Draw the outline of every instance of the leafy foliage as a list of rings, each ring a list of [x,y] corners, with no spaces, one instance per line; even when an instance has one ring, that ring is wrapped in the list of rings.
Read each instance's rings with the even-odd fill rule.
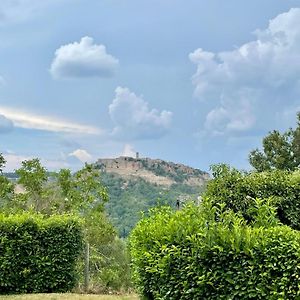
[[[114,291],[126,291],[132,287],[130,269],[130,259],[125,240],[119,238],[115,236],[111,240],[101,244],[91,245],[90,252],[90,266],[91,280],[90,284],[92,292],[108,293]]]
[[[90,289],[95,292],[104,292],[106,293],[112,291],[128,290],[132,285],[130,275],[130,262],[126,243],[117,237],[116,230],[103,212],[99,211],[91,211],[91,213],[85,217],[85,233],[86,239],[89,243],[90,247]],[[78,267],[80,274],[84,274],[83,256]],[[82,275],[80,282],[80,286],[82,286],[84,279]]]
[[[205,200],[199,207],[190,205],[179,211],[175,211],[167,207],[153,210],[150,216],[140,221],[130,236],[130,242],[133,267],[133,277],[139,291],[145,299],[208,299],[299,299],[300,295],[299,286],[300,259],[299,247],[300,243],[300,233],[287,226],[280,226],[273,208],[256,199],[252,213],[257,219],[249,226],[244,219],[232,211],[224,210],[224,205],[212,205],[209,201]],[[269,222],[260,223],[267,215]]]
[[[6,161],[2,153],[0,153],[0,173],[2,176],[3,172],[3,168],[5,165]]]
[[[41,215],[30,212],[19,215],[0,215],[0,248],[1,252],[0,261],[0,294],[12,293],[63,292],[69,291],[75,286],[77,281],[76,262],[81,251],[83,238],[82,229],[82,225],[78,218],[64,215],[57,216],[53,216],[46,218]]]
[[[147,212],[152,207],[159,205],[166,204],[175,207],[177,198],[183,201],[187,199],[191,199],[195,198],[201,194],[204,188],[200,187],[196,187],[182,184],[175,184],[168,188],[153,184],[150,183],[141,178],[133,179],[126,179],[121,177],[116,174],[108,173],[103,172],[102,175],[102,182],[107,188],[110,200],[106,205],[107,211],[113,223],[118,230],[120,236],[126,237],[141,217],[141,212]]]
[[[2,209],[7,206],[7,205],[14,194],[14,184],[9,181],[3,174],[3,168],[5,165],[6,161],[1,153],[0,154],[0,209]]]
[[[57,213],[70,213],[68,212],[78,213],[83,216],[92,210],[98,210],[103,212],[104,208],[104,203],[108,202],[108,195],[106,189],[102,184],[100,171],[95,169],[90,165],[86,164],[82,169],[73,174],[67,169],[63,169],[58,173],[50,173],[43,167],[38,159],[27,160],[22,162],[22,167],[15,172],[18,174],[17,182],[23,186],[24,192],[18,194],[11,198],[9,205],[10,210],[14,211],[31,209],[35,211],[50,215]]]
[[[107,216],[104,207],[108,200],[108,193],[102,182],[101,174],[99,170],[94,169],[92,165],[87,164],[80,170],[73,174],[67,169],[63,169],[56,173],[50,173],[43,167],[38,159],[36,159],[22,162],[22,166],[17,172],[17,182],[23,186],[24,190],[17,194],[13,194],[14,186],[6,177],[0,175],[0,188],[2,180],[10,184],[4,187],[11,188],[12,192],[3,188],[0,192],[4,195],[1,199],[2,210],[8,213],[38,212],[47,216],[58,215],[69,213],[77,215],[84,221],[83,226],[84,240],[90,244],[90,266],[91,288],[98,291],[120,288],[127,289],[130,285],[128,278],[130,277],[128,256],[126,245],[116,237],[116,231]],[[83,275],[84,271],[84,256],[82,255],[79,260],[77,270],[80,275],[79,286],[82,286],[84,281]],[[120,249],[119,253],[114,249]]]
[[[59,185],[61,189],[62,194],[64,197],[64,209],[79,211],[80,213],[84,215],[92,210],[104,211],[104,205],[108,200],[108,194],[106,189],[102,183],[100,170],[94,169],[92,165],[86,164],[84,168],[83,168],[77,172],[72,177],[70,170],[65,169],[61,169],[57,176]]]
[[[42,192],[43,186],[47,181],[47,173],[46,169],[42,166],[39,160],[40,159],[34,159],[30,160],[26,160],[22,162],[22,167],[15,172],[19,175],[18,183],[22,184],[25,188],[26,188],[27,192],[31,193],[31,196],[36,195],[36,196],[40,196]]]
[[[297,129],[293,130],[292,128],[282,134],[276,130],[273,131],[266,136],[263,140],[263,152],[257,149],[251,151],[249,157],[249,161],[252,166],[259,172],[273,169],[286,170],[294,170],[300,167],[300,111],[297,115],[298,121]]]
[[[276,206],[277,215],[281,222],[294,228],[300,231],[300,171],[296,171],[292,172],[277,170],[259,173],[246,173],[230,167],[226,165],[216,165],[212,167],[214,179],[209,182],[206,189],[205,196],[210,198],[213,203],[224,203],[226,208],[232,209],[236,212],[241,212],[247,220],[251,220],[248,209],[253,206],[255,197],[265,199],[272,197],[273,204]]]

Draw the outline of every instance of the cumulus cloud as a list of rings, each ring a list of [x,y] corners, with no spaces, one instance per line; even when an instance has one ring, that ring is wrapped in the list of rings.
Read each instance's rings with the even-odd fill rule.
[[[0,133],[5,133],[10,132],[13,128],[14,126],[12,121],[4,116],[5,115],[0,114]]]
[[[15,170],[20,168],[22,166],[22,162],[26,160],[30,160],[36,157],[27,155],[24,154],[16,153],[12,151],[4,151],[3,155],[6,161],[4,171],[9,172],[11,172]],[[49,170],[59,170],[62,168],[68,168],[72,167],[67,160],[66,157],[61,157],[57,159],[53,159],[45,158],[41,157],[41,164]]]
[[[92,155],[85,150],[83,149],[78,149],[76,150],[71,153],[69,153],[70,158],[71,157],[75,157],[79,160],[84,163],[87,162],[91,162],[93,159]]]
[[[0,106],[0,113],[4,116],[6,120],[10,119],[13,123],[15,127],[23,128],[28,129],[32,129],[43,130],[53,132],[60,132],[80,134],[85,134],[100,135],[104,131],[96,127],[80,124],[64,120],[58,119],[54,117],[39,115],[32,113],[30,113],[15,109],[7,107]],[[0,124],[1,122],[1,116],[0,118]],[[8,121],[4,121],[7,123]]]
[[[80,42],[76,42],[61,46],[55,53],[55,57],[52,63],[50,70],[51,73],[54,78],[73,78],[96,77],[109,77],[113,75],[119,64],[118,59],[107,53],[105,45],[98,44],[100,45],[95,44],[93,38],[87,36],[80,39]]]
[[[122,138],[141,139],[147,139],[158,138],[166,134],[170,127],[172,120],[172,112],[164,110],[160,112],[156,109],[150,109],[148,103],[143,98],[138,96],[127,88],[118,87],[115,91],[115,97],[113,101],[109,106],[109,113],[111,118],[115,124],[114,135]]]
[[[190,60],[197,65],[197,70],[192,79],[195,86],[195,96],[206,103],[212,109],[207,113],[204,127],[212,132],[220,132],[224,134],[235,131],[246,131],[256,126],[263,127],[270,120],[274,120],[274,116],[280,116],[282,105],[290,109],[298,105],[300,94],[300,8],[294,8],[289,11],[279,15],[270,21],[267,29],[255,31],[256,40],[244,44],[238,48],[231,51],[213,53],[199,48],[189,55]]]
[[[4,157],[6,161],[5,168],[4,170],[8,172],[15,170],[21,167],[22,160],[23,161],[28,160],[34,158],[29,156],[17,154],[13,152],[9,151],[8,151],[4,153]]]

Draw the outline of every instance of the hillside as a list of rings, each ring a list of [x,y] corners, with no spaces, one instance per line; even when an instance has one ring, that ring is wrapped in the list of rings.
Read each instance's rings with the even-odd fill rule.
[[[174,184],[178,183],[190,186],[203,186],[209,177],[208,173],[180,164],[165,161],[160,159],[139,158],[126,157],[122,156],[114,159],[100,159],[95,163],[96,167],[107,173],[114,173],[128,179],[137,178],[141,178],[150,183],[169,187]]]
[[[94,165],[102,171],[102,182],[107,186],[110,196],[110,200],[107,206],[108,213],[113,223],[118,228],[120,236],[126,236],[137,222],[140,217],[140,212],[146,212],[149,208],[159,204],[168,204],[175,207],[177,199],[182,203],[187,200],[196,200],[203,190],[209,177],[208,173],[180,164],[164,161],[160,159],[121,157],[113,159],[99,159]]]
[[[178,200],[181,204],[188,200],[196,200],[203,191],[209,178],[208,173],[180,164],[165,161],[160,159],[120,157],[113,159],[100,159],[94,163],[95,167],[101,170],[103,185],[107,187],[110,199],[106,206],[107,212],[112,222],[116,227],[120,236],[127,236],[139,219],[142,212],[147,212],[151,207],[162,204],[167,204],[175,207]],[[6,177],[15,183],[18,177],[16,173],[5,173]],[[24,188],[20,185],[16,184],[15,193],[24,192]],[[49,181],[51,176],[49,172]]]

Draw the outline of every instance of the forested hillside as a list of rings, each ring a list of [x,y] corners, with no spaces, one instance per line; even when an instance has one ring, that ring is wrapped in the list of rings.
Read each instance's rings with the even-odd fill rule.
[[[156,159],[142,158],[121,157],[114,159],[106,159],[98,160],[96,166],[102,170],[102,182],[108,188],[109,200],[107,204],[107,211],[113,223],[118,229],[120,236],[127,236],[130,231],[140,218],[142,212],[147,212],[150,207],[156,206],[162,204],[168,204],[175,207],[177,200],[181,203],[188,200],[196,200],[203,191],[209,177],[208,174],[200,170],[183,165]]]
[[[129,157],[120,157],[115,159],[106,159],[98,160],[94,165],[96,168],[101,169],[101,182],[108,189],[109,200],[106,204],[106,210],[113,224],[117,229],[120,236],[123,237],[127,236],[141,216],[141,212],[147,212],[149,208],[162,204],[168,204],[175,207],[178,200],[180,204],[188,200],[196,200],[203,191],[209,178],[208,174],[200,170],[183,165],[156,159],[144,158],[140,159],[136,159]],[[15,181],[19,176],[15,173],[4,173],[10,180]],[[22,186],[16,185],[16,191],[22,190]],[[52,176],[49,172],[48,178]]]
[[[182,184],[174,184],[167,188],[168,187],[150,183],[141,178],[126,179],[118,174],[104,172],[102,175],[102,183],[108,188],[109,198],[107,205],[107,211],[113,223],[118,229],[121,236],[126,236],[140,218],[140,212],[147,212],[149,208],[161,204],[169,204],[174,207],[178,198],[182,202],[190,199],[195,200],[202,192],[205,186],[190,186]]]

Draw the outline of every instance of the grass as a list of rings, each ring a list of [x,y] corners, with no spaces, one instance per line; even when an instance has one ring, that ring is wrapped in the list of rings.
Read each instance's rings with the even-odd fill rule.
[[[139,300],[138,296],[134,295],[102,295],[82,294],[65,293],[63,294],[36,294],[14,295],[0,296],[0,299],[7,300],[58,300],[62,299],[63,300]]]

